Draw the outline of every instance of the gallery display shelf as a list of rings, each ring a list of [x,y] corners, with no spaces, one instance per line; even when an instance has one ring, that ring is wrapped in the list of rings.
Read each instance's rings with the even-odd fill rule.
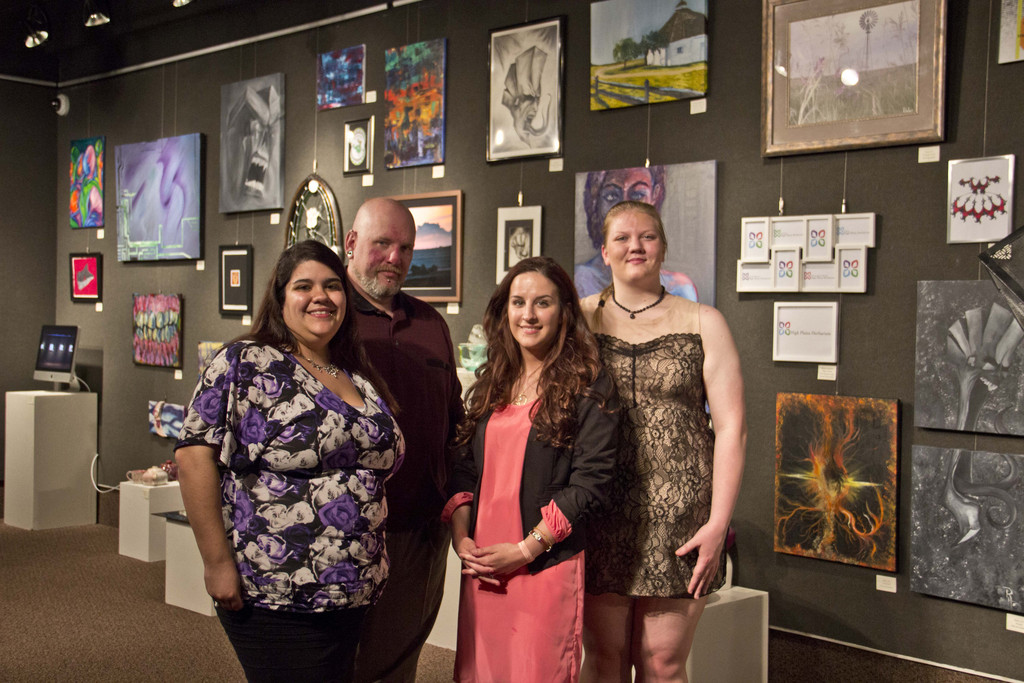
[[[179,512],[163,512],[155,514],[165,525],[166,553],[165,582],[165,603],[209,616],[215,616],[215,605],[205,588],[204,567],[200,553],[187,518]]]
[[[162,485],[152,486],[126,481],[119,484],[119,554],[148,562],[161,561],[166,558],[165,519],[153,515],[157,513],[177,511],[184,508],[178,482],[171,482]]]

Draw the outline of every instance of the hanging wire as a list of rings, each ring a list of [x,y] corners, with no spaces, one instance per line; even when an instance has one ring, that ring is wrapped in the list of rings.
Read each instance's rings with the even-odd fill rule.
[[[846,196],[847,188],[847,177],[848,155],[848,151],[844,153],[844,165],[843,186],[841,208],[841,213],[844,214],[847,212]]]
[[[318,119],[319,107],[318,98],[314,98],[314,143],[313,166],[313,172],[317,173],[317,154],[318,132]],[[320,27],[317,27],[315,31],[316,54],[315,65],[316,73],[314,78],[314,82],[318,82],[319,72],[319,66],[321,62],[320,49]]]
[[[162,139],[165,135],[164,121],[165,103],[165,84],[166,64],[161,67],[161,87],[160,110],[160,136]]]
[[[647,108],[647,122],[646,143],[645,164],[645,168],[650,168],[650,144],[651,122],[651,105],[648,101]]]
[[[518,206],[521,207],[523,206],[523,180],[524,172],[523,168],[525,163],[526,162],[520,161],[520,177],[518,199]]]
[[[784,158],[780,156],[780,165],[779,188],[779,192],[778,215],[780,216],[784,215],[783,183]]]
[[[989,94],[989,73],[991,58],[992,13],[992,4],[994,0],[990,0],[988,28],[985,57],[985,64],[986,62],[984,89],[983,108],[982,154],[983,157],[987,155],[987,117]]]
[[[174,92],[173,113],[172,136],[177,136],[177,117],[178,95],[178,62],[174,62]]]

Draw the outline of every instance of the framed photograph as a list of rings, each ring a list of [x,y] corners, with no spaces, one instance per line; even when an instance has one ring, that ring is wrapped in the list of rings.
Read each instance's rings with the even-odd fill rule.
[[[374,130],[374,116],[367,118],[346,122],[344,126],[344,148],[343,171],[344,175],[352,175],[372,173],[373,136]]]
[[[737,275],[736,292],[769,292],[773,290],[773,264],[769,262],[762,263],[754,262],[747,262],[741,260],[737,262]]]
[[[857,214],[835,214],[835,229],[836,233],[835,246],[860,246],[875,247],[875,213],[861,213]]]
[[[102,302],[102,253],[76,253],[69,256],[70,295],[72,302]]]
[[[804,255],[804,261],[832,261],[834,256],[833,250],[834,238],[834,215],[829,215],[806,216],[807,224],[807,240],[805,244]]]
[[[746,262],[768,263],[770,259],[770,249],[771,243],[770,238],[769,217],[748,217],[741,220],[742,241],[741,246],[741,261]]]
[[[220,314],[230,316],[240,316],[251,315],[253,311],[253,247],[249,245],[222,246],[219,250],[220,256]]]
[[[781,292],[795,292],[799,291],[802,279],[801,266],[802,268],[800,247],[772,248],[773,290]]]
[[[409,272],[402,290],[427,302],[461,302],[462,202],[462,190],[455,190],[391,197],[406,206],[412,213],[416,224],[416,234],[415,247]]]
[[[944,121],[946,1],[936,0],[763,0],[762,107],[762,155],[769,156],[942,141]]]
[[[541,254],[541,226],[542,206],[531,206],[527,207],[498,208],[497,240],[496,283],[500,284],[510,268],[523,259]]]
[[[807,243],[807,220],[805,216],[779,216],[770,218],[771,232],[771,248],[792,247],[804,247]]]
[[[833,260],[828,261],[805,261],[802,265],[802,275],[801,292],[839,292],[838,270],[837,263]]]
[[[838,358],[838,304],[834,302],[774,302],[774,319],[773,360],[816,363],[836,363]]]
[[[564,44],[565,18],[558,17],[490,31],[489,71],[490,75],[487,161],[496,161],[513,158],[560,155],[563,124]]]
[[[950,160],[948,170],[947,243],[984,243],[998,241],[1008,236],[1012,229],[1014,187],[1013,182],[1015,155],[1006,155],[963,160]]]
[[[836,264],[838,268],[838,291],[848,293],[864,293],[867,289],[867,248],[863,246],[857,247],[842,247],[836,250]]]

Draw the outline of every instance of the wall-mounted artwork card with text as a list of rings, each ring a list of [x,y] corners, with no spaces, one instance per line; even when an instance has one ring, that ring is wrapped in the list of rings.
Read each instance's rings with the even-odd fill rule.
[[[384,97],[386,109],[384,124],[385,150],[384,165],[390,169],[412,166],[442,164],[445,157],[445,113],[446,39],[437,39],[386,49],[385,54],[385,90]]]
[[[1019,397],[1024,395],[1024,332],[990,279],[972,281],[918,281],[914,426],[927,428],[1002,434],[1024,435],[1024,408]]]
[[[912,456],[910,587],[912,591],[989,607],[1008,612],[1024,613],[1024,546],[1021,542],[1024,522],[1024,455],[914,445]]]
[[[342,49],[320,54],[318,60],[317,83],[317,102],[318,110],[325,110],[355,105],[364,104],[365,60],[365,45],[358,45]]]
[[[899,405],[897,400],[779,392],[776,399],[775,551],[891,571],[896,571],[897,499],[897,474],[899,443]]]
[[[71,228],[104,227],[104,189],[105,137],[94,137],[71,141],[69,172],[70,188],[70,198],[69,211]]]
[[[115,146],[117,209],[117,261],[184,260],[202,258],[202,134],[196,133],[144,142]]]
[[[180,294],[133,294],[133,359],[136,364],[162,367],[181,368],[181,354],[183,298]]]
[[[708,0],[643,0],[604,0],[591,3],[590,86],[590,107],[592,111],[701,97],[706,94],[708,86]]]
[[[228,213],[282,208],[284,203],[283,187],[285,92],[284,73],[277,73],[221,86],[219,212]]]

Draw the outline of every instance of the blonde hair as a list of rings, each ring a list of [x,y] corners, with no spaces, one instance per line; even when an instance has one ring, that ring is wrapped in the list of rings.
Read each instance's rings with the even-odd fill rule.
[[[626,200],[614,205],[607,213],[602,224],[602,232],[603,244],[607,243],[610,226],[613,220],[623,214],[630,212],[636,212],[648,216],[653,220],[656,231],[662,244],[663,253],[667,246],[667,240],[663,222],[657,209],[651,204],[633,200]],[[614,281],[599,294],[599,301],[594,312],[592,322],[592,328],[595,333],[600,330],[603,310],[606,301],[614,291]]]

